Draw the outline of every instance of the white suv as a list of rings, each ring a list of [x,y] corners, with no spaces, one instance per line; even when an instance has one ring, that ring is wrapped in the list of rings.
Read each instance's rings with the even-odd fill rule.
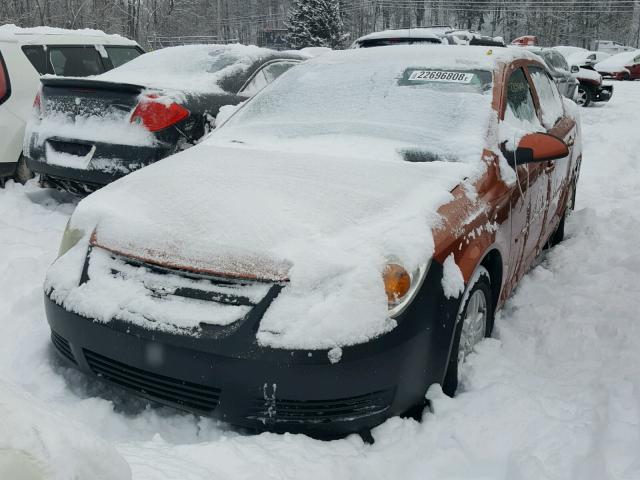
[[[109,35],[93,30],[82,30],[76,31],[45,27],[28,28],[24,29],[11,25],[0,26],[0,185],[8,177],[15,176],[16,180],[23,182],[31,176],[22,159],[24,130],[40,83],[40,76],[48,74],[64,76],[86,76],[99,74],[116,67],[144,53],[142,49],[136,42],[117,35]]]

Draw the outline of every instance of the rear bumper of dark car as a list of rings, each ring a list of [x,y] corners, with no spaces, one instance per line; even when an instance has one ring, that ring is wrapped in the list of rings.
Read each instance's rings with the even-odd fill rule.
[[[62,356],[80,370],[159,403],[200,414],[214,417],[251,430],[304,433],[324,438],[335,437],[369,430],[389,417],[401,414],[422,401],[428,385],[442,382],[448,362],[457,303],[438,294],[439,281],[435,281],[442,268],[437,265],[423,285],[432,289],[429,295],[420,295],[391,332],[365,344],[342,348],[342,358],[334,364],[330,361],[327,350],[284,350],[259,346],[255,341],[255,327],[216,337],[201,338],[148,330],[139,326],[115,320],[103,323],[72,313],[45,296],[46,312],[52,332],[52,342]]]
[[[29,155],[26,160],[27,166],[54,186],[77,193],[91,192],[134,171],[157,161],[173,153],[173,148],[164,145],[144,146],[136,146],[93,143],[55,138],[48,140],[40,145],[31,145],[29,149]],[[54,148],[59,152],[66,154],[69,159],[77,158],[77,166],[60,165],[52,162],[47,157],[47,147]],[[84,158],[93,147],[95,147],[91,160],[87,163]]]

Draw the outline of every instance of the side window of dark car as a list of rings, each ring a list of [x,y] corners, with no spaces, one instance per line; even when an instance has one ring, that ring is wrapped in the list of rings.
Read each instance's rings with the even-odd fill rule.
[[[269,83],[273,81],[285,72],[300,62],[288,61],[279,61],[268,64],[264,67],[263,71],[267,80]]]
[[[273,81],[283,73],[300,62],[290,61],[276,61],[268,63],[261,67],[261,69],[257,71],[249,82],[243,87],[239,93],[246,96],[252,96]]]
[[[268,84],[268,83],[263,70],[258,70],[254,75],[249,81],[248,83],[243,86],[239,93],[239,94],[249,97],[254,95]]]
[[[551,128],[564,116],[564,109],[562,99],[556,85],[543,68],[533,65],[528,67],[529,72],[539,99],[543,123],[546,128]]]
[[[512,73],[507,84],[507,105],[504,117],[505,121],[512,121],[515,119],[529,123],[537,123],[536,111],[528,81],[523,69],[519,68]]]

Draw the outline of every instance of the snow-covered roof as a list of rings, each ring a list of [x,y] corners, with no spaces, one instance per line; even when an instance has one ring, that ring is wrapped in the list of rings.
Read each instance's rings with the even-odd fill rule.
[[[39,27],[23,28],[12,24],[0,25],[0,42],[5,42],[21,44],[93,44],[116,45],[139,45],[134,41],[117,34],[107,34],[100,30],[88,29],[82,29],[74,30],[43,26]]]
[[[607,72],[622,71],[627,65],[631,64],[636,57],[640,55],[640,50],[636,50],[629,52],[623,52],[612,56],[600,62],[595,65],[596,70],[601,71]]]
[[[494,70],[500,62],[504,63],[523,58],[540,61],[538,56],[523,48],[490,47],[484,46],[437,45],[429,45],[428,49],[421,45],[397,45],[392,48],[354,49],[339,51],[334,51],[313,59],[308,62],[346,63],[361,62],[391,62],[396,63],[403,62],[409,65],[427,65],[431,68],[458,68]]]
[[[441,37],[434,33],[433,29],[427,28],[411,28],[409,29],[400,29],[386,30],[378,32],[374,32],[363,36],[357,39],[356,43],[364,41],[373,40],[399,38],[429,39],[440,42],[441,41]]]
[[[557,51],[561,54],[566,58],[571,55],[575,54],[579,52],[583,53],[587,53],[590,51],[581,47],[571,46],[554,46],[553,49]]]

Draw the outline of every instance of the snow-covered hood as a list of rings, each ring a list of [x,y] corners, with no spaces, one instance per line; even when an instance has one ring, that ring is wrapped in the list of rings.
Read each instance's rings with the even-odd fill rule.
[[[581,80],[586,80],[594,82],[598,84],[602,83],[602,76],[596,71],[589,69],[580,67],[578,72],[573,74],[574,78]]]
[[[396,323],[389,319],[381,274],[386,262],[392,257],[411,270],[428,261],[433,251],[432,229],[439,220],[437,209],[452,198],[450,191],[466,177],[474,177],[483,169],[479,154],[477,164],[450,162],[411,163],[400,160],[377,160],[255,150],[240,146],[228,147],[205,143],[132,174],[81,201],[69,225],[87,232],[95,230],[95,242],[116,251],[143,258],[158,255],[167,263],[272,280],[289,279],[288,283],[262,320],[258,338],[264,343],[277,346],[318,348],[362,342],[392,328]]]
[[[626,52],[618,54],[597,63],[594,68],[598,71],[610,73],[627,71],[626,66],[632,64],[634,58],[640,54],[640,49],[633,52]]]

